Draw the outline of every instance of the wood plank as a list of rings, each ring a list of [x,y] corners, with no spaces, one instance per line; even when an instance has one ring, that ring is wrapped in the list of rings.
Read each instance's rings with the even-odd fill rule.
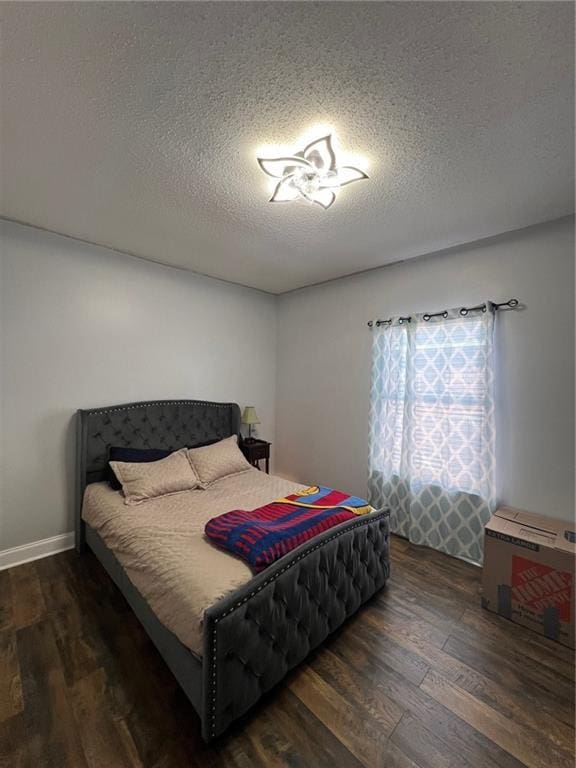
[[[211,754],[211,747],[201,744],[199,718],[152,644],[139,628],[135,634],[134,629],[107,599],[100,604],[89,603],[97,613],[105,641],[109,651],[101,660],[107,683],[106,688],[107,699],[113,717],[124,720],[142,763],[146,766],[160,766],[176,764],[182,753],[190,755],[198,747],[204,761],[208,761]],[[192,765],[196,755],[188,760]]]
[[[447,744],[452,751],[460,755],[475,768],[524,768],[520,762],[465,722],[455,716],[418,687],[410,683],[401,675],[389,668],[381,657],[372,656],[366,665],[358,670],[365,678],[366,686],[381,684],[389,697],[396,703],[417,718],[428,730],[432,731]],[[347,646],[338,644],[333,650],[350,664],[354,664],[355,656],[350,656],[350,650]]]
[[[505,655],[500,654],[497,647],[487,648],[483,642],[474,642],[470,637],[465,641],[457,637],[450,636],[443,649],[453,657],[462,661],[480,674],[513,692],[519,700],[526,699],[529,707],[538,707],[568,726],[572,726],[574,721],[574,706],[573,693],[566,689],[566,678],[547,673],[543,679],[534,665],[526,664],[521,655],[515,662],[507,659]]]
[[[47,613],[52,616],[55,637],[60,655],[67,684],[72,685],[77,681],[94,672],[100,666],[105,655],[109,652],[97,617],[98,609],[93,596],[82,581],[77,582],[71,573],[69,565],[69,552],[35,562],[40,581]]]
[[[33,763],[28,747],[28,738],[24,714],[21,713],[13,717],[0,722],[0,768],[38,768],[38,764]]]
[[[409,640],[427,642],[441,649],[449,635],[405,610],[400,610],[390,605],[382,606],[378,604],[371,604],[362,611],[363,621],[370,624],[376,629],[392,631],[396,637],[404,637]]]
[[[480,588],[481,570],[476,567],[428,548],[411,545],[406,551],[397,553],[392,560],[392,574],[394,569],[404,566],[410,569],[411,573],[425,579],[429,579],[432,573],[436,584],[452,589],[453,594],[461,599],[469,599],[478,596]]]
[[[385,589],[381,597],[374,607],[378,612],[388,615],[390,611],[409,619],[416,619],[426,625],[437,630],[440,636],[447,637],[459,623],[463,612],[460,605],[451,604],[438,607],[438,602],[432,599],[422,602],[422,597],[409,589],[393,584],[389,589]]]
[[[68,570],[68,558],[64,557],[67,553],[60,554],[35,561],[34,566],[40,583],[45,606],[48,613],[64,610],[77,610],[79,606],[78,595],[74,590],[74,585]]]
[[[421,592],[424,586],[428,597],[452,606],[453,612],[458,610],[462,613],[468,607],[480,602],[479,594],[472,594],[468,591],[462,591],[453,587],[448,577],[439,578],[431,566],[425,567],[413,567],[408,557],[391,564],[391,585],[397,583],[401,586],[405,586],[416,592]]]
[[[383,757],[382,768],[422,768],[416,763],[391,740],[389,740],[386,745],[385,753]]]
[[[125,610],[123,600],[109,599],[110,580],[101,566],[90,553],[85,559],[70,555],[65,564],[65,568],[75,602],[71,609],[71,616],[55,631],[66,677],[71,683],[82,678],[83,674],[93,672],[95,663],[101,666],[106,674],[107,684],[106,695],[115,717],[126,718],[135,708],[144,707],[143,696],[153,690],[158,669],[165,670],[164,678],[158,682],[160,690],[168,684],[171,697],[178,686],[153,647],[133,613]],[[107,589],[102,589],[101,580],[107,580]],[[161,703],[155,703],[151,709],[161,709]],[[60,619],[63,611],[58,611],[53,617]],[[154,703],[158,701],[158,691],[153,698]]]
[[[455,624],[459,623],[466,608],[463,604],[446,597],[433,596],[428,593],[426,601],[422,600],[421,589],[417,589],[411,586],[404,580],[397,579],[387,586],[378,602],[379,607],[389,604],[411,611],[414,615],[432,624],[442,631],[449,633],[454,628]]]
[[[89,599],[93,605],[112,612],[117,615],[123,615],[134,627],[139,626],[137,620],[133,623],[134,615],[122,594],[92,552],[88,551],[81,556],[71,550],[61,554],[61,569],[67,573],[71,588],[80,604]]]
[[[427,664],[420,655],[409,650],[406,643],[400,642],[389,633],[382,631],[380,626],[376,627],[365,620],[362,611],[354,620],[345,626],[334,641],[336,646],[347,645],[357,657],[358,666],[362,666],[362,662],[366,663],[366,656],[379,656],[386,659],[386,664],[411,682],[417,685],[421,682],[429,668]],[[331,648],[333,644],[329,641],[325,646]],[[359,638],[365,641],[359,643]]]
[[[479,731],[530,768],[548,768],[551,764],[559,768],[573,768],[573,756],[548,742],[544,743],[538,736],[537,731],[522,726],[507,718],[473,696],[447,680],[436,672],[430,671],[419,687],[463,720]]]
[[[250,717],[243,733],[234,735],[234,742],[242,746],[243,757],[248,757],[253,768],[283,768],[287,766],[297,764],[300,760],[300,740],[296,742],[290,739],[283,729],[278,727],[276,719],[268,707],[260,707],[255,718]]]
[[[34,764],[53,768],[88,768],[70,702],[50,621],[45,620],[20,629],[17,634],[18,651],[21,670],[29,750]]]
[[[560,674],[573,682],[575,676],[574,651],[564,646],[486,610],[478,608],[476,610],[468,609],[463,613],[461,621],[457,629],[457,634],[467,637],[486,638],[499,645],[505,647],[512,646],[516,652],[537,663],[550,668],[556,674]]]
[[[13,624],[12,586],[11,583],[10,569],[0,571],[0,631],[12,628]]]
[[[218,761],[217,765],[222,768],[252,768],[259,765],[253,754],[245,749],[245,745],[242,745],[235,740],[231,740],[221,745],[219,749],[218,754]]]
[[[271,715],[275,724],[297,748],[298,758],[288,765],[301,766],[305,768],[361,768],[362,764],[345,746],[338,734],[334,733],[305,706],[300,699],[287,688],[283,687],[279,689],[272,704]]]
[[[0,722],[13,717],[22,712],[24,707],[19,663],[17,655],[16,636],[13,630],[2,630],[0,634]]]
[[[154,763],[146,764],[146,768],[176,768],[198,768],[202,765],[196,761],[195,757],[190,751],[185,739],[179,738],[170,740],[165,743],[164,748]]]
[[[540,706],[526,698],[520,698],[513,692],[476,673],[472,672],[456,678],[453,682],[458,686],[469,693],[477,699],[511,720],[536,731],[545,746],[549,740],[554,745],[566,750],[572,750],[575,742],[575,732],[573,728],[552,716]]]
[[[530,727],[539,727],[545,742],[550,739],[553,744],[565,749],[574,744],[574,730],[550,715],[537,702],[527,698],[521,698],[510,692],[508,687],[500,685],[448,653],[444,650],[419,639],[410,639],[400,633],[396,638],[406,652],[421,659],[422,665],[440,672],[446,677],[504,715]],[[388,628],[382,628],[381,633],[384,638],[393,633]],[[362,647],[363,641],[356,640],[356,646]],[[382,656],[388,665],[388,656],[383,652]]]
[[[390,534],[389,542],[390,550],[390,554],[393,558],[395,554],[404,552],[410,547],[410,543],[408,539],[403,538],[395,534]]]
[[[413,761],[421,768],[470,768],[470,764],[432,731],[425,728],[419,720],[411,714],[406,713],[392,735],[392,742],[396,745]]]
[[[460,661],[452,657],[436,644],[430,642],[423,636],[404,632],[402,626],[382,621],[377,623],[371,622],[373,631],[377,626],[382,638],[388,638],[395,642],[402,648],[404,652],[420,660],[420,666],[426,668],[426,674],[431,667],[439,669],[451,677],[455,677],[464,673],[468,668]],[[389,667],[387,655],[382,654],[384,660]],[[418,681],[417,685],[424,679],[425,675]]]
[[[385,751],[386,735],[365,720],[349,701],[336,692],[324,679],[305,664],[290,680],[288,687],[300,700],[330,731],[335,734],[349,751],[367,768],[382,764],[383,756]]]
[[[78,605],[68,610],[64,609],[52,614],[55,639],[62,662],[62,667],[67,684],[71,686],[76,682],[93,673],[104,663],[104,658],[110,653],[103,640],[97,624],[89,613],[83,614],[79,612]]]
[[[156,765],[166,750],[166,741],[178,740],[181,734],[177,722],[171,714],[174,708],[175,682],[169,677],[155,685],[153,679],[147,675],[145,666],[135,654],[128,651],[129,646],[125,645],[120,662],[115,664],[118,683],[128,697],[130,708],[125,719],[142,761],[146,765]],[[195,728],[199,730],[199,721],[190,704],[189,716]],[[132,657],[132,669],[130,669],[128,656]],[[109,667],[107,662],[106,667],[107,676]]]
[[[364,678],[358,673],[353,665],[347,663],[328,649],[324,649],[311,660],[309,665],[317,674],[345,699],[354,709],[360,713],[365,723],[371,723],[373,728],[389,736],[402,717],[404,710],[388,697],[383,687],[376,684],[370,688],[366,687]]]
[[[99,669],[75,683],[71,690],[71,699],[85,755],[90,768],[143,768],[135,745],[124,720],[114,718],[109,707],[105,705],[106,681],[104,670]]]
[[[19,629],[30,625],[41,620],[45,615],[46,611],[40,582],[33,562],[18,566],[9,570],[13,600],[13,616],[14,626]]]
[[[477,595],[481,577],[481,568],[477,566],[454,557],[448,556],[437,550],[411,543],[404,554],[413,563],[419,562],[434,569],[435,574],[441,573],[450,579],[454,579],[461,589],[473,595]]]

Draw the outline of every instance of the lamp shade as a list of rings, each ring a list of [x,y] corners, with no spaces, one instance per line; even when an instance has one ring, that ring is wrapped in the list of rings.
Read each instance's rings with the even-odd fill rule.
[[[260,424],[260,421],[256,413],[254,406],[246,406],[243,412],[242,417],[242,423],[248,425]]]

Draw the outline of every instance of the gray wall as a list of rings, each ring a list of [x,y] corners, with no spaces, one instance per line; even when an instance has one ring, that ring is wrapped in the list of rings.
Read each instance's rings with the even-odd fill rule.
[[[526,305],[525,311],[501,313],[497,317],[498,481],[500,501],[551,516],[570,518],[574,513],[574,254],[573,219],[566,219],[430,256],[281,296],[278,307],[277,428],[276,467],[281,474],[301,480],[343,488],[362,495],[366,492],[370,356],[370,334],[365,323],[372,318],[434,310],[466,304],[517,297]]]
[[[74,479],[74,443],[73,414],[77,408],[157,398],[200,398],[254,404],[262,421],[260,433],[274,441],[276,333],[274,297],[147,262],[18,225],[0,221],[1,252],[0,273],[0,551],[73,530],[71,502]]]

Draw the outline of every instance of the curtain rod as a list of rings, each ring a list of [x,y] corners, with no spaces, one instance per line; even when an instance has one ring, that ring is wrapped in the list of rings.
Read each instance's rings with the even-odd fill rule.
[[[492,301],[488,302],[493,310],[498,310],[501,308],[515,309],[519,308],[519,300],[514,298],[500,303]],[[461,307],[458,313],[462,316],[466,316],[469,312],[476,311],[487,312],[487,304],[484,303],[473,307]],[[448,317],[448,309],[434,313],[425,313],[422,317],[426,322],[435,317]],[[378,326],[392,323],[392,318],[385,320],[368,321],[367,325],[371,328],[375,325]],[[398,317],[398,323],[411,322],[412,316]]]

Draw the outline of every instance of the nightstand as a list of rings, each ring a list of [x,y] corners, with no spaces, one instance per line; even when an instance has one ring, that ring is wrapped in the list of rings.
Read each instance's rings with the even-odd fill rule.
[[[259,461],[265,459],[265,470],[267,474],[269,471],[270,443],[266,441],[257,439],[244,439],[241,444],[240,447],[244,455],[250,464],[260,470]]]

